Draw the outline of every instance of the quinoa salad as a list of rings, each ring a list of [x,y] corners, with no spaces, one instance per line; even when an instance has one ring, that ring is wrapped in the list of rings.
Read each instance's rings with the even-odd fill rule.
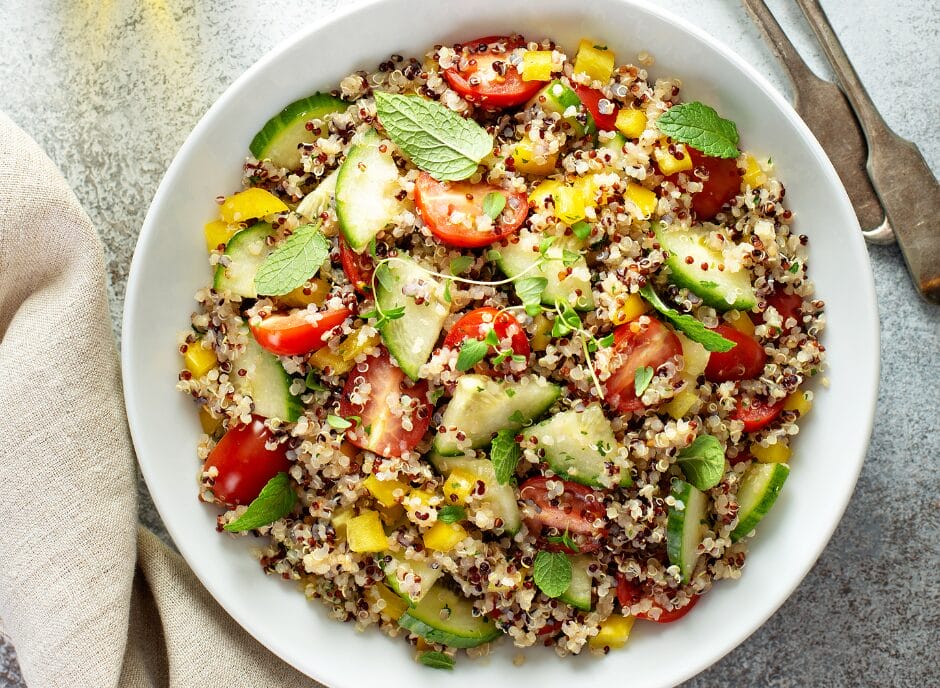
[[[824,371],[823,308],[807,275],[807,236],[798,234],[768,151],[747,151],[745,134],[708,104],[683,99],[679,78],[653,75],[654,58],[643,52],[626,64],[597,36],[568,47],[511,34],[432,48],[421,59],[392,55],[374,71],[350,74],[333,91],[302,98],[277,113],[252,139],[240,190],[218,197],[219,215],[204,227],[213,281],[196,293],[197,307],[178,345],[184,360],[177,388],[195,400],[203,432],[198,447],[198,498],[218,509],[217,529],[227,537],[250,537],[263,570],[291,582],[335,618],[406,639],[421,664],[451,670],[461,648],[473,657],[487,653],[494,642],[552,646],[559,655],[608,652],[626,646],[633,624],[681,620],[717,581],[741,576],[750,538],[785,486],[797,423],[813,406],[809,380]]]

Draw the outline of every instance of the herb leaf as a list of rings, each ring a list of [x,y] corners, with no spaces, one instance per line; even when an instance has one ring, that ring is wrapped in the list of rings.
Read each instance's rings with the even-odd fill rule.
[[[347,429],[352,427],[353,423],[346,419],[336,415],[331,414],[327,416],[326,421],[329,426],[335,429]]]
[[[329,241],[320,233],[318,225],[309,224],[298,227],[291,236],[269,254],[259,267],[254,279],[255,287],[258,294],[275,296],[285,294],[301,286],[318,271],[328,256],[330,247]]]
[[[560,312],[553,322],[552,332],[551,333],[552,337],[563,337],[574,331],[582,329],[582,322],[580,316],[567,301],[559,301],[555,303]]]
[[[699,102],[694,101],[673,106],[659,117],[656,124],[660,131],[678,141],[687,144],[709,156],[724,158],[736,158],[740,155],[737,145],[739,138],[735,123],[729,120],[721,118],[714,109]]]
[[[493,149],[493,140],[483,127],[436,102],[417,96],[409,96],[378,91],[374,95],[379,120],[391,139],[416,166],[441,181],[465,179],[473,174],[481,161]]]
[[[471,256],[460,256],[450,261],[449,267],[451,274],[456,276],[461,274],[467,270],[474,262],[474,258]]]
[[[548,536],[546,539],[549,543],[563,546],[575,553],[579,553],[580,549],[576,542],[572,539],[567,529],[561,536]]]
[[[677,454],[677,462],[689,483],[699,490],[707,490],[715,486],[721,479],[724,472],[725,460],[724,450],[718,439],[710,435],[700,435],[687,447]]]
[[[290,513],[296,501],[297,497],[291,486],[291,480],[286,472],[280,472],[268,481],[257,497],[250,503],[246,511],[234,521],[225,525],[224,529],[229,532],[238,532],[255,529],[271,523]]]
[[[313,370],[310,370],[305,379],[305,384],[308,390],[323,392],[328,390],[323,384],[319,382],[317,371]]]
[[[735,347],[736,343],[707,328],[699,321],[691,315],[680,313],[676,310],[667,306],[648,283],[638,291],[652,306],[690,339],[701,344],[710,352],[725,352]]]
[[[570,227],[576,237],[581,240],[585,240],[590,236],[592,229],[591,225],[582,219]]]
[[[533,317],[541,311],[541,296],[548,283],[547,279],[543,277],[524,277],[514,282],[515,291],[518,297],[524,305],[526,313]]]
[[[466,511],[464,507],[457,505],[445,505],[438,512],[438,520],[446,524],[451,524],[466,519]]]
[[[565,592],[571,583],[572,574],[571,563],[566,554],[558,552],[539,551],[534,561],[533,576],[536,585],[549,597],[556,598]]]
[[[653,378],[654,372],[653,368],[649,366],[644,366],[636,368],[634,375],[635,393],[637,397],[641,397]]]
[[[456,365],[458,371],[464,372],[468,370],[484,359],[490,345],[483,341],[471,338],[467,338],[462,342]]]
[[[485,197],[482,206],[482,211],[494,221],[499,217],[506,205],[506,198],[504,194],[496,191],[491,191]]]
[[[490,458],[493,464],[496,479],[499,484],[507,484],[514,475],[521,455],[521,449],[515,440],[515,430],[505,429],[498,433],[491,443]]]
[[[426,651],[419,654],[418,659],[422,664],[431,668],[447,670],[453,670],[455,665],[455,659],[444,653],[439,651]]]

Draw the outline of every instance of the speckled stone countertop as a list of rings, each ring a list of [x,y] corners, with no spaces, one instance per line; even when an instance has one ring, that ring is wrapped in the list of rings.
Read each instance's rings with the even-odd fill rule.
[[[0,107],[37,140],[61,168],[104,239],[110,277],[112,314],[118,329],[126,277],[139,228],[160,179],[183,140],[207,108],[244,69],[299,26],[336,8],[338,0],[221,0],[207,4],[186,0],[73,0],[0,0]],[[940,503],[936,470],[940,447],[940,308],[917,299],[897,247],[871,248],[882,331],[882,373],[877,416],[869,454],[852,501],[827,550],[789,601],[745,643],[685,686],[926,686],[938,684],[940,609]],[[891,127],[919,145],[936,174],[940,169],[940,34],[940,11],[935,3],[918,0],[824,0],[823,4],[863,80]],[[753,24],[735,0],[662,0],[659,4],[676,11],[733,47],[786,94],[790,87]],[[823,76],[829,76],[798,10],[790,0],[776,0],[769,3],[806,58]],[[23,686],[11,644],[0,635],[0,685]],[[167,537],[142,482],[140,516],[145,524]]]

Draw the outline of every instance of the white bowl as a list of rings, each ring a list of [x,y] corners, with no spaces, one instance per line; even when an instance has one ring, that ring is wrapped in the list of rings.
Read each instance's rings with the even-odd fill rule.
[[[181,553],[217,601],[262,644],[301,671],[335,688],[354,688],[374,682],[418,688],[537,685],[541,688],[629,684],[634,687],[673,685],[704,669],[744,640],[780,606],[812,566],[829,539],[852,493],[868,445],[876,395],[879,344],[874,290],[868,258],[850,202],[822,149],[786,101],[760,76],[732,52],[686,22],[653,7],[621,0],[571,0],[442,2],[438,0],[387,0],[355,6],[313,25],[278,46],[243,75],[217,101],[188,138],[166,174],[146,218],[132,264],[125,304],[122,353],[128,418],[141,468],[158,510]],[[587,656],[561,659],[545,648],[525,649],[526,663],[519,669],[510,663],[517,650],[504,640],[491,657],[478,661],[460,660],[455,672],[432,671],[414,663],[411,648],[374,630],[359,635],[351,625],[331,621],[318,603],[308,603],[294,586],[264,574],[247,550],[251,540],[222,536],[214,530],[216,510],[197,501],[195,448],[200,430],[191,400],[173,389],[180,363],[175,343],[177,332],[187,327],[194,292],[209,280],[201,226],[218,212],[214,197],[237,190],[249,140],[266,119],[287,103],[316,91],[333,89],[341,78],[359,68],[371,69],[390,54],[421,55],[431,44],[515,31],[530,37],[554,37],[572,53],[582,35],[607,43],[626,62],[643,49],[655,53],[654,75],[681,77],[684,97],[709,103],[738,124],[744,148],[773,158],[801,233],[810,236],[811,276],[827,306],[828,389],[819,388],[813,411],[796,440],[792,473],[773,512],[760,525],[741,580],[720,582],[680,624],[638,623],[627,647],[599,660]]]

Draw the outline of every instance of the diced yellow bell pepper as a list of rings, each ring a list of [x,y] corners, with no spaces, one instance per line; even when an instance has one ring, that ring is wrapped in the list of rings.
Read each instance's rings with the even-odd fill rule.
[[[615,61],[615,54],[604,46],[598,45],[587,39],[581,39],[574,67],[574,74],[586,73],[591,79],[607,83],[613,72]]]
[[[342,375],[352,369],[358,356],[363,353],[368,353],[379,344],[379,334],[365,335],[363,328],[359,328],[346,337],[335,352],[328,347],[323,347],[309,356],[308,361],[312,366],[321,371],[329,367],[333,375]]]
[[[467,531],[458,523],[454,523],[448,524],[438,521],[423,536],[424,545],[428,548],[443,552],[449,551],[468,536]]]
[[[669,151],[667,147],[658,146],[653,150],[653,154],[661,173],[667,176],[683,171],[687,171],[693,168],[691,157],[683,144],[675,144],[677,152],[681,152],[683,156],[681,160],[672,155]]]
[[[363,485],[376,500],[384,507],[390,507],[397,504],[400,497],[404,496],[409,491],[409,486],[396,480],[379,480],[375,475],[371,475],[363,481]]]
[[[555,202],[555,215],[563,222],[569,225],[574,224],[585,217],[587,204],[585,201],[584,187],[577,188],[573,186],[562,186],[557,189],[553,195]]]
[[[532,350],[539,351],[544,351],[547,347],[551,340],[550,334],[552,327],[552,322],[541,313],[535,317],[532,337],[530,342]]]
[[[435,495],[425,490],[417,489],[411,489],[403,499],[402,504],[407,511],[414,512],[420,509],[425,509],[429,508],[435,499]]]
[[[678,331],[675,335],[679,338],[683,351],[683,365],[682,376],[688,380],[693,381],[705,371],[711,353],[700,344],[693,341]]]
[[[756,158],[750,154],[746,155],[746,170],[743,176],[743,180],[745,184],[753,189],[758,188],[767,182],[767,177],[761,168]]]
[[[217,430],[221,427],[222,420],[211,415],[205,406],[201,406],[198,415],[201,427],[204,433],[210,435],[214,435]]]
[[[201,340],[197,341],[187,345],[187,349],[184,355],[184,363],[187,370],[196,378],[202,377],[218,364],[218,360],[214,351],[203,346]]]
[[[257,218],[262,218],[275,213],[287,212],[288,208],[286,204],[268,191],[254,187],[228,197],[220,208],[220,218],[228,224],[235,224]]]
[[[532,51],[527,51],[523,55],[521,74],[523,81],[550,81],[553,70],[552,55],[552,50]]]
[[[386,603],[381,612],[396,622],[404,613],[408,609],[408,605],[406,601],[383,584],[379,582],[374,582],[366,591],[367,597],[373,602],[380,598]]]
[[[698,396],[691,386],[686,386],[673,397],[663,408],[673,419],[678,420],[686,416],[694,406],[698,400]]]
[[[334,374],[341,375],[348,371],[351,367],[345,369],[345,362],[342,357],[338,353],[334,352],[328,347],[324,347],[311,354],[308,358],[308,362],[316,369],[322,371],[329,367]]]
[[[529,202],[544,208],[546,198],[551,197],[554,199],[554,195],[557,190],[563,187],[562,182],[555,180],[544,180],[537,185],[530,193],[528,198]]]
[[[547,175],[554,171],[557,163],[558,154],[556,153],[538,158],[535,153],[532,141],[527,138],[516,143],[513,149],[512,155],[515,171],[523,174],[538,175]]]
[[[346,527],[346,535],[350,550],[360,553],[384,551],[388,546],[387,538],[378,511],[364,510],[360,515],[350,519]]]
[[[355,509],[351,506],[346,506],[335,511],[332,515],[330,521],[338,538],[343,540],[346,536],[347,526],[355,515]]]
[[[618,649],[622,647],[626,644],[634,622],[634,616],[623,616],[615,614],[609,617],[600,624],[599,633],[595,636],[589,638],[588,643],[591,648],[596,649],[602,649],[605,647],[612,649]]]
[[[626,192],[626,197],[634,203],[644,218],[649,218],[656,209],[658,202],[658,197],[654,192],[636,183],[629,182]]]
[[[618,111],[615,123],[615,127],[628,138],[633,139],[639,138],[646,129],[647,120],[647,116],[644,111],[630,108],[623,108]]]
[[[312,278],[307,284],[297,288],[292,291],[280,296],[274,297],[279,304],[289,308],[306,308],[309,304],[321,305],[325,300],[330,290],[330,286],[325,280],[318,278]]]
[[[806,416],[811,410],[813,403],[811,399],[807,398],[807,393],[797,390],[789,395],[784,401],[783,410],[797,411],[800,417]]]
[[[622,325],[635,319],[650,309],[649,303],[638,294],[634,293],[628,296],[621,307],[612,313],[611,320],[615,325]]]
[[[204,233],[207,249],[210,252],[217,249],[220,246],[224,246],[233,235],[241,229],[238,225],[231,225],[221,220],[215,220],[208,223],[204,226]]]
[[[445,496],[445,502],[451,504],[464,504],[469,498],[476,485],[477,477],[464,469],[456,468],[450,472],[443,487],[443,491]]]
[[[746,312],[740,311],[729,311],[729,321],[732,327],[742,333],[752,337],[754,337],[755,327],[752,321]]]
[[[753,443],[750,447],[750,454],[761,463],[784,463],[791,457],[791,451],[788,445],[777,442],[777,443],[766,447],[758,443]]]
[[[398,504],[391,507],[382,507],[379,512],[381,520],[386,527],[388,533],[407,522],[403,507]]]

